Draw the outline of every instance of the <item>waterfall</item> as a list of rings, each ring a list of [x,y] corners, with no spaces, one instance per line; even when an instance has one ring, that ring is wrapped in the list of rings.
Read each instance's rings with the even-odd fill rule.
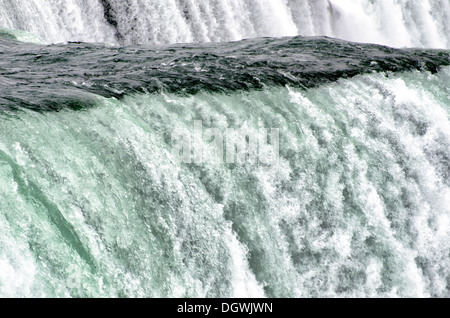
[[[59,0],[0,0],[0,27],[29,31],[51,43],[72,41],[101,42],[111,44],[167,44],[193,42],[225,42],[257,37],[276,37],[300,35],[309,36],[325,36],[336,37],[351,41],[375,43],[397,47],[419,47],[450,48],[450,2],[446,0],[423,0],[419,1],[399,0],[257,0]]]
[[[449,0],[6,0],[0,2],[0,297],[224,297],[450,297],[450,49],[450,7]]]

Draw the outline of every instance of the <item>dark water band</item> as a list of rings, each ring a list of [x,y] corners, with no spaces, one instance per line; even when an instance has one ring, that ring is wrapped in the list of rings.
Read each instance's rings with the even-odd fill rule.
[[[90,94],[119,98],[131,93],[160,93],[195,94],[199,92],[229,92],[239,90],[261,89],[268,86],[286,86],[309,88],[341,79],[372,72],[394,72],[415,70],[437,72],[441,66],[450,65],[450,50],[397,49],[376,45],[354,43],[323,37],[262,38],[229,43],[176,45],[165,47],[109,47],[97,44],[75,43],[48,46],[20,43],[6,37],[0,38],[0,110],[11,110],[25,108],[40,111],[49,111],[67,108],[80,109],[92,106]]]

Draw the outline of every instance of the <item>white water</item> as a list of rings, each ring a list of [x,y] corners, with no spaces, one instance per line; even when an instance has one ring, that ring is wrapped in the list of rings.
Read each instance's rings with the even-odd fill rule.
[[[449,98],[450,67],[434,75],[417,72],[393,75],[369,74],[307,91],[284,88],[225,95],[204,93],[187,97],[172,95],[133,95],[121,100],[98,98],[99,106],[89,110],[40,113],[25,111],[18,116],[0,116],[0,296],[63,297],[73,296],[92,297],[118,296],[141,297],[263,297],[335,297],[449,297],[450,288],[450,193],[447,161],[450,143]],[[238,166],[208,163],[202,166],[178,165],[172,156],[167,138],[175,128],[190,130],[197,119],[223,130],[231,123],[255,131],[268,122],[282,130],[281,162],[275,166]]]
[[[161,44],[187,42],[229,41],[262,36],[322,35],[340,38],[351,41],[375,43],[399,47],[415,47],[450,48],[450,0],[237,0],[110,0],[117,24],[117,32],[121,34],[121,44]],[[71,41],[103,42],[118,45],[115,29],[105,20],[103,7],[99,0],[0,0],[0,27],[29,31],[51,43]]]

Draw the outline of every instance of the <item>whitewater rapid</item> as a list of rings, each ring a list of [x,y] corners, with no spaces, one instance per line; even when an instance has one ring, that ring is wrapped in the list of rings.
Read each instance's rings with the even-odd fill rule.
[[[58,43],[70,41],[97,42],[126,45],[135,44],[165,44],[195,42],[224,42],[259,37],[275,37],[300,35],[309,36],[330,36],[352,41],[381,44],[397,47],[417,47],[450,48],[450,2],[446,0],[380,0],[374,1],[364,0],[213,0],[84,0],[0,0],[0,27],[28,31],[50,43]]]

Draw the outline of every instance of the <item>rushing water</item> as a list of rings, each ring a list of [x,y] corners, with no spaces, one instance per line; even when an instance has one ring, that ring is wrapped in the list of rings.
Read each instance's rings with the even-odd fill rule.
[[[0,201],[0,297],[450,297],[450,51],[436,48],[448,48],[449,1],[352,1],[352,8],[344,0],[316,1],[285,0],[245,1],[137,1],[28,0],[20,1],[0,0]],[[224,133],[233,128],[244,132],[249,141],[264,128],[279,130],[279,156],[275,162],[227,162],[206,133],[209,128]],[[202,162],[180,162],[173,151],[177,146],[174,131],[191,136],[194,152],[202,148]],[[327,35],[368,42],[427,47],[397,49],[371,44],[352,43],[323,36],[255,38],[298,34]],[[195,137],[195,124],[201,122],[205,136]],[[146,45],[177,42],[217,42],[151,46]],[[358,23],[364,32],[354,33],[353,23]],[[275,144],[273,134],[266,147]]]
[[[71,41],[102,42],[113,44],[161,44],[195,42],[225,42],[257,37],[275,37],[300,35],[309,36],[324,36],[336,37],[351,41],[368,42],[400,47],[407,46],[450,48],[450,2],[446,0],[189,0],[0,0],[0,26],[11,29],[20,29],[29,31],[51,43]]]

